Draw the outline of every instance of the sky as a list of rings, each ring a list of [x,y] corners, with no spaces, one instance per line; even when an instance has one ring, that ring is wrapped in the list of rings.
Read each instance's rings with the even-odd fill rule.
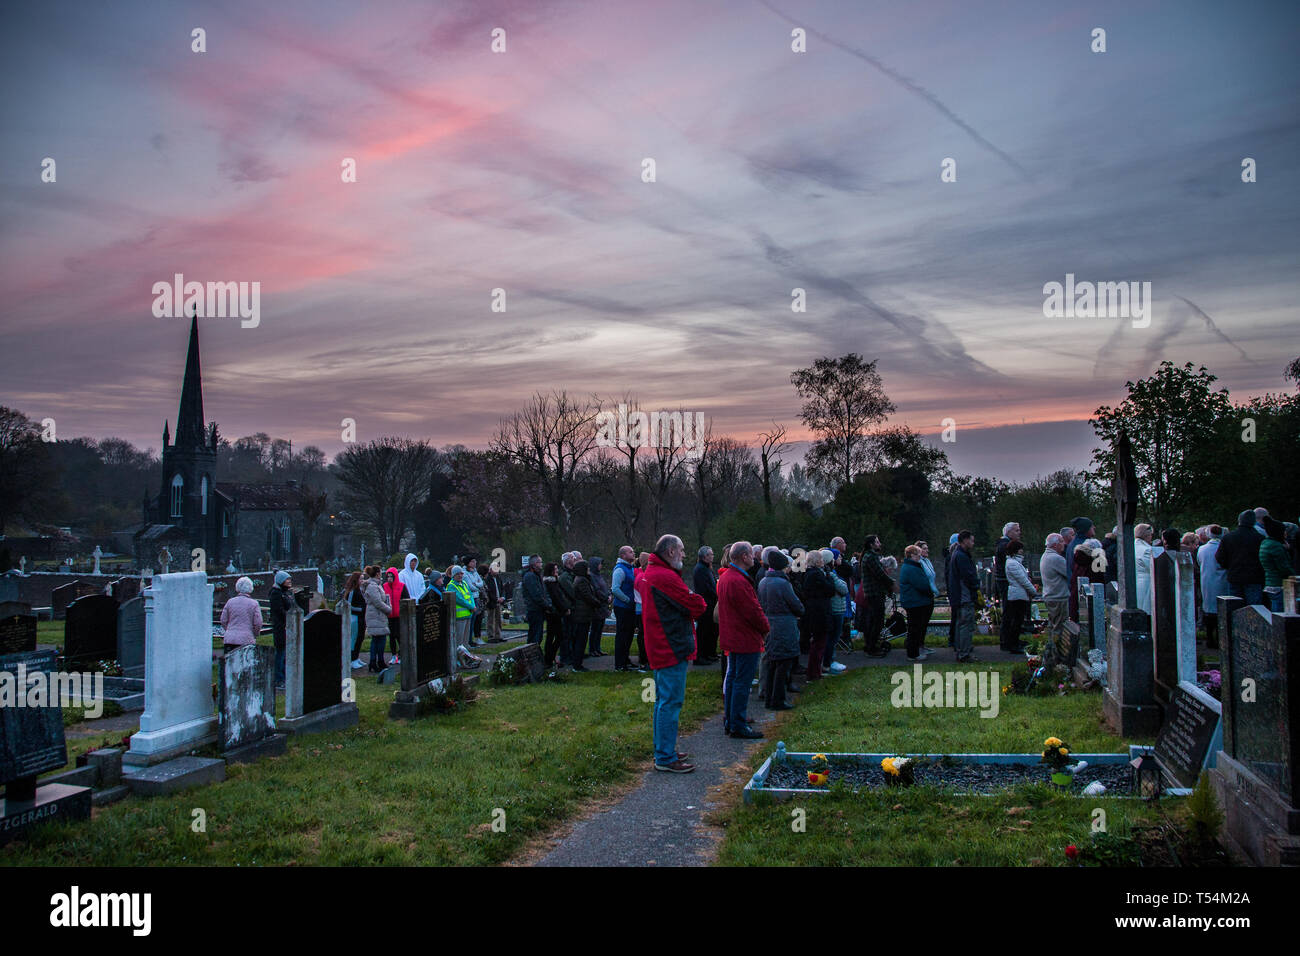
[[[956,470],[1017,481],[1087,464],[1094,441],[1087,417],[1165,359],[1206,364],[1237,398],[1289,389],[1281,372],[1300,351],[1295,292],[1300,253],[1300,4],[1288,2],[797,2],[793,0],[372,2],[8,4],[0,16],[0,403],[56,423],[58,437],[115,435],[158,449],[164,420],[175,421],[189,320],[152,314],[156,281],[259,281],[259,324],[212,316],[199,319],[206,413],[230,439],[260,431],[337,453],[347,417],[362,441],[390,433],[484,448],[498,422],[539,390],[637,396],[643,408],[702,410],[718,432],[749,442],[775,419],[805,439],[790,371],[853,350],[876,362],[900,422],[938,441],[945,418],[957,424],[944,448]],[[1044,286],[1071,273],[1079,280],[1151,282],[1151,323],[1142,329],[1126,318],[1044,317]],[[806,290],[806,312],[791,312],[792,289]],[[1257,182],[1242,182],[1244,157],[1255,159]],[[344,158],[356,160],[356,182],[341,181]],[[792,50],[794,27],[806,30],[806,53]],[[941,181],[943,160],[955,159],[956,181]],[[56,160],[56,181],[41,181],[46,157]],[[206,52],[193,52],[193,29],[205,30]],[[505,30],[505,52],[491,50],[494,28]],[[1106,52],[1093,52],[1095,28],[1105,29]],[[655,182],[643,182],[644,159],[655,160]],[[505,289],[505,312],[491,310],[496,289]]]

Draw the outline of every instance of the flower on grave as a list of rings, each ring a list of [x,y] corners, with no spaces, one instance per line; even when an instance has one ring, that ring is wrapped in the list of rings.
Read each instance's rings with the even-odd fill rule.
[[[885,781],[888,786],[908,786],[914,783],[914,762],[911,758],[896,756],[883,759],[881,765],[886,774]]]
[[[1055,736],[1047,738],[1044,742],[1044,749],[1040,762],[1049,764],[1054,772],[1062,772],[1070,765],[1076,762],[1075,758],[1070,756],[1070,749],[1066,743]]]
[[[1067,858],[1072,861],[1077,860],[1079,853],[1078,849],[1076,845],[1071,844],[1066,847],[1064,851]]]

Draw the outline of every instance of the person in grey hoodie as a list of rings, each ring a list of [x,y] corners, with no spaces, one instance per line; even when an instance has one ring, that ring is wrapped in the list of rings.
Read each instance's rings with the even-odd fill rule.
[[[465,574],[463,580],[465,584],[469,589],[475,605],[475,610],[471,620],[471,629],[470,636],[474,645],[485,643],[480,639],[486,601],[484,581],[478,569],[477,557],[471,556],[465,561]]]
[[[1065,623],[1069,617],[1069,571],[1064,557],[1065,541],[1060,533],[1051,533],[1045,539],[1045,550],[1040,560],[1040,571],[1043,587],[1043,594],[1048,616],[1048,632],[1052,641],[1058,648],[1065,647],[1067,630]]]
[[[768,710],[788,710],[793,706],[785,699],[791,672],[800,654],[798,620],[805,612],[804,606],[795,593],[786,573],[790,560],[779,550],[772,548],[765,555],[769,568],[758,584],[758,601],[771,626],[765,644],[764,696]]]

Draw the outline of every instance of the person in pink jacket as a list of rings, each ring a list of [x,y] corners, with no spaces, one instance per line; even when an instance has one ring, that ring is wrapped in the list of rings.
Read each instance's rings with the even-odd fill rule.
[[[222,610],[220,620],[223,630],[223,643],[225,652],[229,653],[241,646],[255,643],[263,625],[263,620],[259,604],[251,596],[254,586],[250,578],[243,576],[236,581],[236,595],[227,601]]]

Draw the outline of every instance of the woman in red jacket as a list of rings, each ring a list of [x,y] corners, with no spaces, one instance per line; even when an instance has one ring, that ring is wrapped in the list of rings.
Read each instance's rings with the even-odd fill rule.
[[[741,541],[731,545],[726,574],[719,573],[717,606],[720,645],[729,657],[724,689],[725,706],[724,731],[734,738],[749,739],[762,738],[762,734],[749,725],[747,710],[753,681],[764,646],[764,639],[769,629],[769,623],[749,582],[747,572],[754,562],[753,550],[748,542]]]

